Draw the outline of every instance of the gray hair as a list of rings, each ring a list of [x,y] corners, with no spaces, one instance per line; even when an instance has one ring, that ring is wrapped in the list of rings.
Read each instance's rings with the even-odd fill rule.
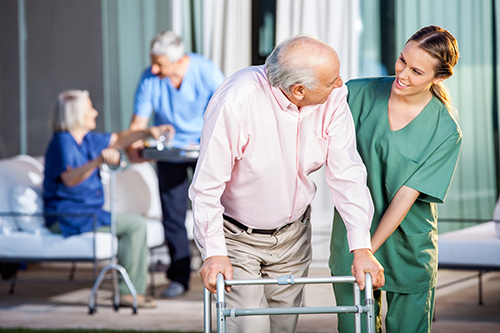
[[[59,94],[57,101],[54,106],[50,122],[51,128],[53,132],[61,132],[70,131],[84,126],[85,99],[89,97],[89,92],[86,90],[68,90]]]
[[[170,62],[175,62],[181,59],[185,54],[185,47],[182,39],[171,31],[164,31],[157,34],[153,39],[151,43],[150,54],[156,56],[166,56]]]
[[[273,87],[279,88],[290,95],[292,86],[298,84],[304,85],[306,89],[311,90],[317,87],[319,80],[317,73],[312,66],[310,66],[308,61],[298,61],[292,57],[287,57],[281,54],[280,53],[293,42],[299,39],[305,39],[309,41],[322,43],[312,36],[299,35],[298,36],[291,38],[285,40],[277,46],[266,60],[265,64],[267,71],[267,76],[268,80]]]

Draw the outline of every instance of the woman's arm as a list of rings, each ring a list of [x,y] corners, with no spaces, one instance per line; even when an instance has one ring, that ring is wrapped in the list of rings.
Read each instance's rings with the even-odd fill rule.
[[[70,187],[76,186],[84,181],[91,176],[94,171],[98,167],[103,163],[112,164],[118,164],[120,161],[120,154],[118,150],[111,148],[107,148],[102,151],[100,155],[96,158],[79,167],[73,169],[69,165],[67,170],[61,173],[61,179],[64,185]]]
[[[396,229],[400,224],[413,204],[421,193],[406,186],[402,186],[394,196],[389,205],[389,206],[382,217],[372,237],[372,250],[374,254],[386,240]]]
[[[134,129],[130,129],[130,128],[120,132],[116,132],[112,133],[109,146],[110,148],[121,149],[125,148],[129,146],[133,143],[139,140],[144,139],[150,136],[158,140],[162,132],[168,135],[169,138],[172,138],[175,132],[173,125],[161,125],[159,126],[155,126],[148,128]]]

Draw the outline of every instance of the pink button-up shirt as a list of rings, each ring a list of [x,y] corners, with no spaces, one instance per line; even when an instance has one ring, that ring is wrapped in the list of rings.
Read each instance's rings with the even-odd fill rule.
[[[366,170],[356,149],[354,123],[346,100],[347,90],[345,86],[334,90],[324,104],[298,108],[288,100],[281,90],[270,86],[266,76],[265,65],[241,70],[224,81],[212,98],[205,113],[205,121],[201,137],[200,154],[190,192],[193,208],[195,237],[205,251],[205,257],[227,254],[223,228],[223,213],[252,228],[261,229],[274,229],[296,220],[302,215],[315,196],[317,186],[307,175],[319,169],[326,163],[326,180],[331,191],[333,202],[346,224],[350,249],[371,248],[369,231],[373,213],[373,206],[369,190],[366,185]]]

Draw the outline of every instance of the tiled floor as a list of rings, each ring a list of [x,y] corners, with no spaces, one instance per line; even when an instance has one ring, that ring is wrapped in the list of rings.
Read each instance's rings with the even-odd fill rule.
[[[121,308],[116,312],[112,310],[110,286],[108,283],[100,288],[98,295],[98,310],[94,315],[88,315],[88,299],[92,285],[89,281],[91,274],[90,265],[79,264],[76,273],[76,279],[86,279],[86,282],[70,282],[66,280],[69,270],[69,264],[32,265],[20,273],[20,281],[16,287],[14,295],[8,295],[9,283],[0,283],[0,327],[63,328],[105,328],[118,329],[200,331],[203,331],[203,295],[201,282],[197,274],[193,273],[191,290],[181,298],[174,300],[157,299],[158,308],[154,309],[139,309],[137,315],[132,315],[131,309]],[[483,275],[483,306],[478,305],[478,286],[476,278],[437,290],[436,314],[432,332],[438,333],[451,332],[500,332],[500,272],[492,272]],[[336,315],[300,315],[298,327],[298,332],[336,332]],[[334,304],[332,288],[328,285],[305,285],[305,306],[325,306]],[[451,281],[476,274],[475,272],[443,270],[439,271],[439,285],[443,285]],[[154,294],[159,295],[167,283],[162,273],[155,273],[156,289]],[[310,276],[329,276],[327,268],[312,268]],[[46,280],[44,282],[27,282],[28,279]],[[60,281],[47,283],[47,279]]]

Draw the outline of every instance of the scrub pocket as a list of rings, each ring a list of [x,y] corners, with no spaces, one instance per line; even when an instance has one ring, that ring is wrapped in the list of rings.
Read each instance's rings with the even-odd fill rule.
[[[415,234],[409,235],[400,232],[398,237],[397,256],[397,274],[400,279],[405,282],[421,283],[430,280],[437,266],[437,248],[434,239],[434,234],[432,231],[428,233]]]

